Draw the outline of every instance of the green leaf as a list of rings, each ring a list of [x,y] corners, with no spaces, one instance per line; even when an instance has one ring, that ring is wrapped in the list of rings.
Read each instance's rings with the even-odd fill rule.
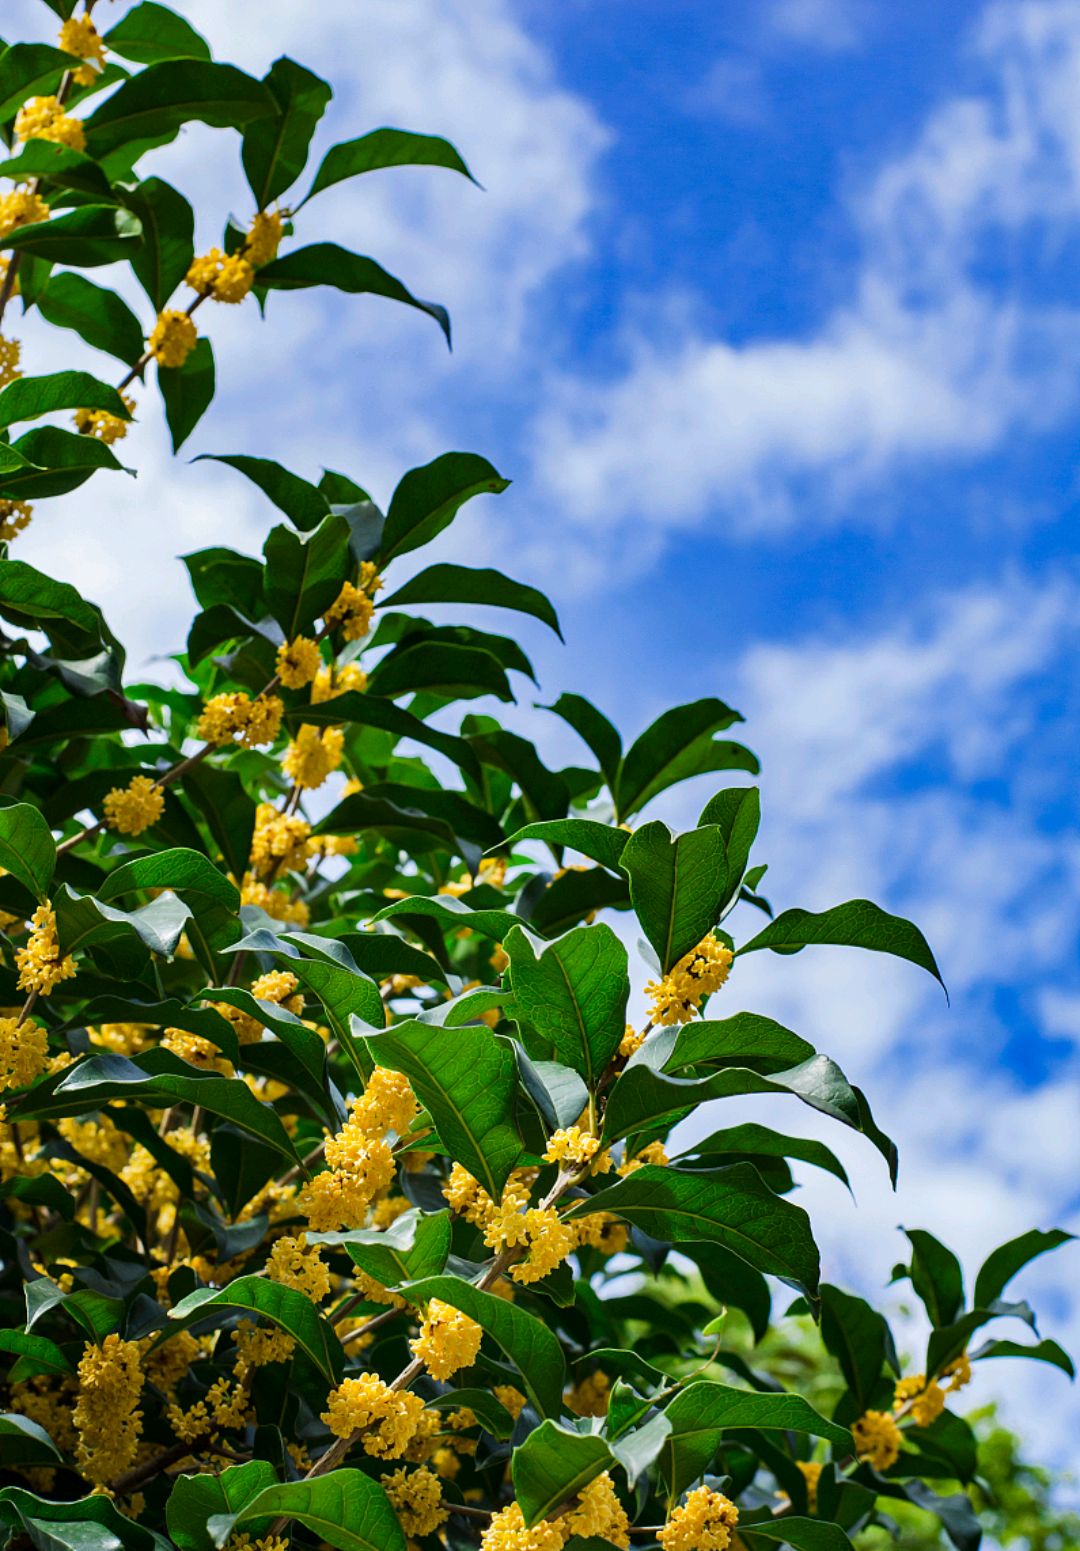
[[[180,1551],[214,1551],[214,1544],[207,1528],[210,1519],[222,1515],[239,1513],[244,1505],[266,1488],[276,1483],[275,1469],[267,1460],[252,1460],[237,1466],[227,1466],[218,1474],[179,1475],[173,1486],[166,1507],[166,1522],[170,1537]]]
[[[35,1465],[50,1465],[61,1461],[60,1451],[42,1426],[28,1417],[16,1412],[0,1413],[0,1454],[4,1467]]]
[[[910,1274],[913,1287],[923,1304],[934,1327],[951,1325],[965,1306],[962,1268],[956,1255],[925,1229],[904,1230],[912,1246]]]
[[[443,563],[431,566],[416,575],[384,601],[383,607],[413,603],[463,603],[508,609],[533,616],[546,624],[562,639],[562,634],[556,611],[545,595],[539,590],[516,581],[493,569],[483,569]]]
[[[140,359],[145,345],[142,326],[125,302],[112,291],[98,286],[77,273],[62,272],[53,276],[38,298],[37,305],[43,317],[55,326],[72,329],[91,346],[106,352],[131,366]]]
[[[95,1494],[73,1501],[51,1501],[19,1487],[0,1488],[0,1523],[17,1532],[23,1532],[39,1551],[113,1551],[120,1546],[126,1551],[157,1551],[158,1541],[150,1531],[122,1515],[106,1496]]]
[[[596,861],[613,872],[618,872],[623,853],[630,837],[626,830],[581,817],[542,821],[527,825],[510,836],[505,843],[506,850],[513,850],[519,843],[529,840],[542,841],[554,849],[568,847]]]
[[[49,220],[16,228],[0,240],[0,249],[6,248],[54,263],[68,264],[78,268],[96,267],[126,260],[137,252],[142,233],[141,224],[135,214],[111,204],[93,204],[83,206],[52,216]]]
[[[402,1290],[410,1301],[419,1304],[435,1297],[462,1311],[477,1322],[519,1371],[525,1391],[542,1417],[559,1417],[562,1409],[562,1396],[565,1385],[565,1364],[558,1338],[545,1324],[521,1307],[456,1277],[442,1275],[410,1284]]]
[[[558,715],[576,731],[597,759],[610,791],[614,795],[622,758],[622,743],[618,731],[606,717],[583,696],[564,692],[552,706],[544,708]]]
[[[334,243],[317,243],[294,251],[261,267],[258,273],[258,284],[271,290],[294,290],[326,285],[350,294],[374,294],[417,308],[434,318],[450,343],[450,323],[446,309],[437,304],[421,300],[372,259],[349,251]]]
[[[826,1349],[836,1358],[860,1413],[871,1405],[883,1369],[887,1364],[898,1377],[900,1368],[892,1333],[884,1316],[862,1299],[829,1284],[821,1284],[821,1334]]]
[[[407,1075],[420,1103],[430,1112],[441,1141],[452,1159],[465,1167],[497,1201],[507,1180],[524,1147],[513,1120],[518,1087],[517,1069],[512,1047],[484,1025],[469,1025],[451,1029],[413,1019],[395,1025],[390,1031],[365,1038],[367,1046],[376,1063]]]
[[[566,781],[559,775],[549,770],[539,758],[534,745],[526,739],[505,729],[494,728],[488,725],[489,719],[467,718],[462,729],[468,731],[470,742],[483,764],[504,771],[517,783],[523,797],[527,818],[552,819],[565,817],[570,803],[570,792]]]
[[[794,1551],[852,1551],[852,1543],[845,1531],[838,1524],[830,1523],[818,1518],[803,1518],[790,1515],[784,1515],[775,1519],[762,1519],[741,1527],[740,1538],[745,1537],[751,1545],[757,1536],[792,1547]]]
[[[186,1326],[200,1321],[215,1310],[240,1310],[269,1320],[291,1336],[331,1386],[340,1382],[345,1362],[345,1353],[329,1322],[321,1317],[310,1300],[296,1289],[260,1276],[240,1276],[221,1289],[199,1288],[180,1300],[169,1312],[169,1318]]]
[[[702,1381],[690,1384],[679,1392],[664,1411],[672,1429],[660,1457],[661,1469],[669,1489],[676,1497],[711,1467],[725,1430],[736,1429],[798,1432],[829,1441],[849,1453],[853,1447],[849,1430],[821,1416],[804,1398],[794,1394],[745,1391],[716,1383]]]
[[[408,739],[437,750],[473,778],[480,779],[480,765],[475,752],[465,740],[429,726],[417,716],[385,699],[351,691],[325,702],[286,708],[285,719],[287,723],[307,722],[319,725],[353,723],[387,732],[395,739]]]
[[[651,821],[632,833],[623,851],[620,866],[629,881],[631,901],[643,931],[659,957],[664,975],[712,930],[732,889],[722,831],[714,825],[675,836],[661,821]]]
[[[401,1526],[383,1488],[359,1469],[337,1469],[315,1479],[269,1485],[234,1514],[211,1518],[207,1527],[216,1546],[223,1546],[240,1526],[252,1520],[290,1519],[312,1531],[317,1540],[346,1551],[405,1551],[406,1542]]]
[[[139,219],[144,240],[130,260],[133,273],[157,312],[164,308],[178,285],[183,281],[193,258],[194,215],[191,205],[174,187],[158,178],[149,178],[124,191],[125,206]]]
[[[131,421],[130,413],[116,389],[85,372],[79,371],[65,371],[44,376],[18,378],[0,391],[0,429],[18,422],[33,419],[54,411],[83,408],[106,411],[124,421]]]
[[[515,700],[505,672],[492,653],[469,646],[423,641],[395,651],[380,662],[369,677],[369,693],[389,697],[410,693],[427,692],[450,698],[473,698],[489,694],[507,702]]]
[[[580,1073],[591,1091],[595,1092],[625,1033],[627,1004],[630,990],[626,948],[608,925],[582,926],[547,944],[537,944],[521,926],[514,927],[502,944],[509,959],[516,1018],[523,1027],[523,1040],[530,1054],[539,1060],[553,1052],[556,1060]],[[540,1040],[529,1038],[530,1029]]]
[[[34,429],[24,434],[9,448],[0,443],[0,492],[4,497],[36,500],[68,493],[82,484],[98,469],[120,471],[122,466],[108,447],[93,437],[72,433],[57,427],[47,426]]]
[[[760,820],[760,794],[758,788],[750,786],[727,789],[717,793],[705,806],[698,821],[698,827],[715,824],[722,830],[728,857],[728,866],[733,879],[737,877],[741,880],[746,870],[751,848],[758,831]]]
[[[23,1365],[32,1364],[34,1372],[67,1375],[73,1372],[72,1366],[62,1350],[54,1341],[26,1330],[0,1330],[0,1352],[17,1353]]]
[[[451,1219],[448,1211],[426,1214],[414,1209],[402,1214],[386,1229],[369,1229],[327,1233],[307,1233],[308,1243],[344,1246],[353,1263],[386,1287],[394,1288],[403,1283],[441,1274],[446,1264],[451,1245]]]
[[[510,485],[487,460],[474,454],[454,452],[442,455],[426,465],[408,472],[395,489],[387,514],[378,561],[382,568],[393,558],[427,544],[450,524],[463,504],[481,493],[500,493]]]
[[[234,884],[204,855],[193,850],[176,848],[132,860],[112,871],[98,890],[98,901],[111,902],[131,890],[170,889],[189,907],[191,914],[186,930],[193,949],[209,974],[215,973],[214,953],[226,947],[240,935],[239,919],[240,897]]]
[[[751,1122],[714,1132],[687,1148],[683,1156],[706,1157],[723,1157],[729,1154],[742,1155],[752,1160],[757,1157],[773,1157],[803,1161],[830,1173],[847,1185],[851,1183],[842,1163],[828,1147],[817,1140],[788,1136]]]
[[[810,944],[854,946],[890,954],[907,960],[925,969],[945,987],[934,957],[922,933],[909,921],[889,914],[868,900],[853,900],[819,913],[793,909],[784,912],[737,952],[741,954],[766,948],[785,953],[795,952]]]
[[[174,452],[178,451],[211,403],[215,393],[215,364],[211,342],[205,337],[200,337],[182,367],[174,368],[158,367],[157,377],[164,404]]]
[[[416,895],[397,901],[379,911],[373,918],[375,922],[398,917],[418,916],[431,917],[437,920],[444,931],[458,931],[465,926],[493,940],[502,941],[512,929],[521,924],[520,918],[505,909],[484,908],[474,909],[462,901],[451,896],[422,896]]]
[[[300,1160],[274,1109],[258,1100],[242,1080],[200,1073],[166,1051],[154,1050],[139,1057],[137,1062],[115,1055],[92,1056],[66,1071],[51,1096],[43,1097],[35,1089],[20,1108],[20,1118],[48,1118],[89,1112],[114,1099],[140,1103],[152,1108],[166,1108],[173,1102],[195,1104],[258,1137],[294,1165]]]
[[[0,809],[0,865],[20,881],[40,903],[46,898],[56,864],[56,847],[49,827],[39,811],[29,803],[15,803]]]
[[[99,160],[115,149],[143,139],[171,138],[187,122],[198,121],[214,127],[243,129],[255,119],[274,115],[277,103],[265,85],[232,66],[196,59],[165,59],[129,78],[85,123],[88,152]]]
[[[550,1516],[566,1501],[573,1498],[600,1474],[615,1463],[610,1447],[604,1439],[593,1433],[579,1433],[550,1419],[544,1421],[513,1451],[512,1472],[515,1499],[521,1507],[527,1528]]]
[[[648,1165],[572,1207],[569,1218],[604,1211],[611,1212],[664,1243],[713,1242],[724,1246],[761,1272],[777,1275],[813,1297],[816,1292],[820,1263],[806,1212],[770,1192],[752,1165],[742,1163],[705,1171],[691,1171]]]
[[[326,518],[330,510],[326,497],[314,486],[270,459],[237,454],[231,455],[202,454],[193,461],[209,460],[225,464],[241,473],[250,480],[302,531],[316,529]]]
[[[193,59],[208,61],[212,56],[209,46],[190,24],[170,9],[151,0],[142,0],[103,36],[106,47],[123,58],[145,66],[168,60]]]
[[[72,56],[54,47],[41,43],[16,43],[0,52],[0,122],[6,123],[30,97],[38,95],[54,95],[64,71],[72,64]]]
[[[335,145],[325,154],[311,187],[301,202],[301,206],[322,190],[346,179],[374,170],[409,165],[437,166],[456,171],[476,182],[465,163],[452,145],[440,137],[383,127],[353,140]]]
[[[264,546],[266,602],[289,642],[299,634],[311,632],[317,619],[326,612],[338,595],[349,568],[349,532],[346,520],[341,515],[329,514],[314,531],[302,536],[283,524],[272,528]]]
[[[514,1432],[515,1422],[510,1412],[486,1389],[466,1387],[448,1391],[427,1401],[428,1408],[438,1410],[452,1410],[466,1407],[474,1412],[481,1426],[495,1437],[501,1439],[509,1439]]]
[[[645,730],[626,753],[620,769],[614,793],[619,819],[623,820],[646,805],[655,795],[679,781],[711,769],[739,768],[757,772],[757,761],[737,744],[712,742],[714,734],[743,719],[740,714],[718,699],[706,698],[665,712]]]
[[[53,188],[75,190],[90,197],[94,203],[117,203],[117,197],[101,167],[91,158],[66,146],[40,139],[25,142],[17,155],[0,164],[0,176],[14,180],[42,179]],[[23,276],[20,271],[20,292],[23,288]]]
[[[250,855],[255,816],[255,806],[236,771],[217,768],[204,761],[189,769],[182,778],[183,792],[192,800],[204,819],[229,871],[236,877],[242,877]]]
[[[1075,1378],[1075,1367],[1070,1357],[1056,1341],[1045,1339],[1033,1344],[1024,1344],[1001,1339],[988,1341],[971,1355],[973,1359],[982,1360],[992,1358],[1022,1358],[1044,1362],[1062,1369],[1071,1378]]]
[[[1072,1240],[1074,1236],[1060,1229],[1046,1231],[1032,1230],[998,1247],[987,1257],[976,1278],[973,1297],[976,1306],[986,1307],[999,1298],[1009,1281],[1031,1260]]]
[[[264,79],[275,100],[277,111],[273,117],[258,120],[245,131],[242,144],[242,163],[257,209],[261,211],[292,186],[306,165],[310,141],[333,93],[328,83],[288,58],[278,58]]]

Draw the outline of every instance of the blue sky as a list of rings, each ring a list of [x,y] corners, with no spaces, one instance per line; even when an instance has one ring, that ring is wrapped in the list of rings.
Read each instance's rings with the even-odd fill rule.
[[[634,733],[667,704],[718,692],[747,714],[746,738],[764,756],[764,852],[774,901],[817,908],[863,894],[921,921],[939,954],[953,1006],[908,968],[836,951],[748,965],[729,987],[733,1002],[773,1013],[830,1051],[870,1092],[903,1151],[902,1192],[892,1198],[869,1150],[843,1144],[860,1189],[856,1211],[832,1182],[806,1182],[832,1276],[880,1286],[899,1252],[896,1223],[923,1224],[958,1244],[969,1265],[1001,1238],[1034,1224],[1080,1226],[1080,1075],[1077,469],[1080,367],[1080,0],[883,4],[881,0],[560,0],[321,0],[318,8],[263,0],[253,29],[244,6],[179,4],[225,57],[257,70],[285,51],[329,75],[338,88],[321,144],[388,122],[452,136],[487,190],[431,170],[380,176],[324,194],[303,213],[302,240],[329,236],[375,256],[455,314],[454,356],[426,321],[403,310],[314,296],[275,298],[265,326],[245,308],[214,310],[221,396],[190,451],[267,451],[309,476],[324,465],[348,470],[384,499],[403,470],[454,446],[483,452],[515,482],[503,497],[475,504],[443,541],[448,557],[498,565],[551,589],[562,609],[568,649],[528,629],[548,701],[570,686],[590,694]],[[270,514],[233,474],[168,458],[149,391],[132,447],[142,475],[59,502],[21,541],[24,556],[79,581],[145,659],[176,644],[189,602],[174,554],[210,543],[256,548]],[[208,246],[229,210],[249,214],[228,136],[194,131],[166,153],[164,173],[200,199]],[[995,1363],[994,1383],[1040,1446],[1061,1452],[1061,1418],[1077,1406],[1057,1374]],[[1046,1307],[1044,1330],[1080,1350],[1075,1253],[1030,1273],[1023,1288]],[[571,735],[534,712],[526,693],[516,714],[555,762],[580,757]],[[70,363],[70,340],[49,340],[27,320],[25,348],[35,368]],[[674,823],[691,822],[709,783],[660,810]],[[52,27],[44,6],[8,0],[39,37]],[[777,1124],[808,1131],[806,1114],[772,1111]]]

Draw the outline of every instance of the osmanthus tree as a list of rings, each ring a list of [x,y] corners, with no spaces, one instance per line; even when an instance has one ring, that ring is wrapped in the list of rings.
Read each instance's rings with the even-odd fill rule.
[[[350,475],[326,472],[316,485],[261,456],[224,457],[281,511],[259,558],[216,547],[185,559],[198,606],[173,688],[127,682],[123,650],[95,605],[19,559],[0,560],[2,751],[0,755],[0,1080],[1,1520],[6,1534],[77,1551],[316,1546],[403,1551],[407,1544],[519,1551],[640,1546],[840,1551],[899,1500],[933,1512],[964,1551],[980,1534],[968,1495],[934,1486],[973,1478],[972,1432],[950,1407],[978,1361],[1022,1355],[1072,1369],[1055,1343],[981,1336],[990,1320],[1034,1318],[1006,1292],[1014,1273],[1067,1235],[1034,1231],[992,1252],[967,1295],[956,1258],[927,1232],[910,1231],[909,1277],[932,1326],[921,1370],[902,1374],[886,1319],[860,1298],[822,1281],[809,1217],[791,1200],[793,1163],[846,1175],[829,1148],[740,1119],[742,1095],[784,1094],[861,1133],[895,1171],[895,1151],[839,1068],[795,1033],[737,1004],[740,957],[829,943],[894,954],[938,976],[919,930],[863,900],[773,916],[761,894],[755,757],[725,735],[740,717],[718,698],[675,707],[629,745],[586,699],[566,694],[550,709],[581,735],[582,765],[556,771],[527,739],[466,703],[511,701],[511,676],[532,674],[519,642],[476,623],[479,607],[514,610],[559,628],[547,598],[503,574],[418,557],[469,498],[507,483],[483,457],[455,451],[404,475],[384,514]],[[212,306],[314,285],[378,294],[448,320],[370,260],[308,236],[310,198],[340,179],[409,162],[467,172],[447,142],[384,128],[332,148],[308,175],[308,146],[331,89],[287,58],[260,81],[229,65],[174,11],[143,2],[98,33],[102,8],[47,0],[60,25],[57,46],[14,42],[0,56],[0,106],[11,191],[0,199],[6,385],[0,392],[0,493],[10,540],[40,502],[122,467],[114,449],[154,377],[178,446],[213,397]],[[234,132],[251,192],[250,217],[226,222],[221,248],[195,255],[189,202],[145,167],[192,120]],[[828,1414],[763,1372],[727,1339],[734,1320],[763,1336],[774,1321],[813,1313],[844,1382]],[[19,305],[120,362],[115,384],[81,368],[35,377],[10,330]],[[642,812],[677,782],[712,770],[741,772],[681,835]],[[633,1001],[625,940],[639,928],[653,978]],[[679,1128],[702,1104],[723,1100],[723,1128]],[[429,623],[427,604],[461,605],[462,624]]]

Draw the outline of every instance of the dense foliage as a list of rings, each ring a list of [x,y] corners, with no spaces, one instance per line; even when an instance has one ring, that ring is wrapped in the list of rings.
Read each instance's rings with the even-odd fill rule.
[[[933,1328],[919,1372],[903,1373],[886,1319],[860,1298],[822,1281],[811,1222],[791,1197],[794,1163],[847,1175],[828,1147],[740,1120],[740,1095],[787,1094],[862,1134],[895,1173],[895,1152],[859,1090],[797,1034],[738,1005],[739,958],[830,943],[893,954],[939,976],[918,928],[862,900],[775,915],[759,891],[757,760],[728,734],[739,714],[714,697],[673,708],[626,748],[606,716],[575,694],[549,708],[580,736],[583,764],[555,771],[530,741],[460,703],[511,701],[511,676],[533,673],[519,641],[475,623],[481,606],[559,623],[544,595],[498,572],[419,560],[467,500],[507,484],[483,457],[455,451],[403,476],[384,514],[350,475],[326,472],[316,486],[261,456],[222,457],[281,511],[259,558],[216,547],[185,557],[198,608],[171,687],[128,683],[123,650],[96,605],[17,558],[0,559],[0,863],[1,1480],[3,1532],[80,1551],[312,1546],[403,1551],[406,1543],[505,1551],[660,1544],[666,1551],[787,1544],[801,1551],[839,1551],[898,1502],[935,1514],[961,1551],[976,1545],[974,1435],[952,1406],[978,1361],[1025,1354],[1072,1372],[1060,1347],[978,1335],[992,1319],[1034,1319],[1005,1289],[1024,1264],[1068,1235],[1033,1231],[991,1253],[968,1296],[956,1257],[927,1232],[911,1230],[908,1276]],[[0,55],[0,110],[11,190],[1,198],[0,496],[5,540],[16,540],[35,504],[124,471],[115,449],[153,377],[178,447],[215,392],[208,303],[279,308],[274,292],[320,285],[383,296],[449,322],[371,260],[308,235],[311,197],[339,180],[408,163],[468,172],[446,141],[382,128],[330,149],[307,182],[308,148],[331,88],[286,58],[261,81],[221,62],[181,16],[147,0],[99,35],[90,4],[45,0],[62,26],[57,46],[15,42]],[[251,194],[251,220],[227,221],[220,249],[195,255],[191,205],[144,166],[191,121],[236,133]],[[839,1378],[824,1413],[729,1339],[740,1321],[755,1341],[811,1313]],[[10,332],[18,304],[121,363],[116,386],[83,368],[33,376]],[[681,835],[642,813],[677,782],[715,770],[740,773]],[[627,943],[640,931],[652,979],[633,997]],[[728,1101],[721,1130],[679,1123],[716,1100]],[[464,623],[434,625],[420,610],[460,604]]]

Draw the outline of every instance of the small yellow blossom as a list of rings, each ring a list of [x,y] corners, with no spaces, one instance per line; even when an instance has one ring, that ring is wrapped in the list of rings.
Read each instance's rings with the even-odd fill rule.
[[[513,1386],[507,1385],[496,1385],[493,1389],[493,1393],[496,1399],[510,1414],[515,1421],[527,1403],[526,1398],[520,1391]]]
[[[324,617],[327,625],[332,629],[341,628],[345,641],[359,640],[368,633],[374,609],[373,600],[368,591],[346,581],[334,603],[328,608]]]
[[[214,1071],[226,1076],[231,1076],[235,1073],[232,1064],[212,1041],[177,1027],[166,1027],[159,1042],[162,1047],[201,1070]]]
[[[254,998],[274,1003],[297,1015],[303,1010],[303,996],[297,994],[299,982],[295,974],[285,970],[273,970],[259,977],[252,983],[251,993]]]
[[[88,86],[93,84],[100,68],[105,64],[105,45],[90,15],[69,18],[63,23],[59,36],[59,48],[85,61],[84,65],[73,71],[73,78],[78,85]]]
[[[50,215],[50,206],[37,194],[24,189],[18,189],[0,197],[0,237],[6,237],[13,231],[23,226],[42,223],[48,220]]]
[[[636,1032],[629,1022],[625,1027],[625,1031],[617,1053],[620,1058],[627,1060],[641,1047],[645,1040],[645,1034]]]
[[[895,1385],[894,1402],[894,1411],[908,1410],[917,1426],[929,1427],[945,1408],[945,1392],[937,1382],[929,1382],[923,1372],[901,1380]]]
[[[679,960],[672,970],[659,981],[646,983],[645,992],[652,1005],[652,1020],[654,1024],[668,1025],[685,1023],[694,1016],[702,1000],[720,989],[728,977],[733,960],[732,952],[711,933]]]
[[[670,1161],[663,1143],[657,1140],[648,1143],[631,1157],[625,1158],[615,1171],[624,1178],[644,1165],[664,1166]]]
[[[562,1551],[565,1540],[561,1523],[541,1520],[527,1530],[521,1506],[515,1502],[495,1513],[480,1539],[480,1551]]]
[[[92,437],[106,445],[110,445],[125,437],[129,428],[129,421],[103,410],[94,410],[81,408],[75,411],[74,421],[77,430],[80,434]],[[135,409],[135,401],[126,394],[121,396],[129,414],[133,414]]]
[[[579,1167],[584,1166],[598,1153],[600,1146],[599,1139],[575,1125],[567,1129],[560,1129],[553,1133],[549,1140],[547,1149],[543,1155],[546,1162]]]
[[[567,1393],[565,1398],[568,1408],[576,1414],[585,1417],[599,1417],[607,1415],[610,1398],[610,1378],[601,1370],[595,1370],[573,1386]]]
[[[252,865],[259,870],[289,871],[301,867],[309,855],[310,825],[300,816],[280,813],[270,803],[257,805],[251,856]]]
[[[331,727],[322,729],[307,723],[301,725],[294,740],[290,742],[282,761],[284,770],[294,784],[305,789],[315,789],[322,785],[330,773],[337,769],[342,760],[344,748],[344,733],[341,728]]]
[[[240,888],[241,903],[258,906],[275,919],[304,930],[309,922],[309,909],[304,901],[289,894],[283,889],[272,887],[249,872],[244,875]]]
[[[240,303],[251,290],[255,277],[253,265],[239,253],[227,255],[215,246],[208,253],[193,260],[186,275],[186,282],[189,287],[217,302],[232,304]]]
[[[21,364],[21,341],[0,335],[0,387],[5,386],[22,375]]]
[[[220,745],[232,742],[237,736],[245,747],[253,747],[274,741],[278,733],[284,706],[279,697],[272,695],[260,695],[253,702],[245,691],[221,693],[211,698],[203,707],[197,727],[197,735],[208,743]]]
[[[31,918],[32,930],[25,945],[16,951],[16,962],[19,969],[18,989],[26,991],[37,991],[43,995],[49,995],[57,984],[75,975],[76,971],[72,956],[62,956],[56,934],[56,917],[51,903],[45,902],[36,909]]]
[[[15,133],[17,138],[23,141],[42,139],[60,144],[80,152],[85,151],[85,130],[82,121],[65,113],[62,105],[56,96],[39,96],[30,99],[19,111],[15,120]]]
[[[367,673],[356,663],[351,663],[335,669],[329,666],[324,666],[318,670],[312,685],[311,699],[313,703],[322,703],[347,692],[365,692],[367,685]]]
[[[597,1538],[627,1551],[630,1545],[630,1527],[627,1515],[616,1494],[610,1473],[605,1471],[580,1492],[577,1504],[558,1521],[568,1534],[585,1538]]]
[[[144,1380],[139,1342],[122,1340],[117,1334],[108,1334],[100,1345],[87,1344],[78,1366],[79,1393],[73,1416],[79,1439],[77,1453],[79,1467],[85,1477],[97,1485],[105,1484],[129,1468],[135,1457],[141,1430],[141,1413],[137,1408]]]
[[[36,1080],[46,1069],[48,1062],[48,1049],[47,1032],[39,1025],[28,1018],[20,1024],[16,1017],[1,1017],[0,1022],[0,1091],[26,1086]]]
[[[424,1404],[421,1398],[406,1391],[394,1391],[375,1374],[368,1372],[356,1378],[348,1378],[328,1396],[328,1410],[320,1417],[334,1435],[345,1440],[364,1429],[362,1444],[366,1452],[376,1457],[392,1458],[401,1456],[417,1431]]]
[[[22,500],[0,499],[0,541],[9,542],[25,529],[32,519],[33,509],[31,504]]]
[[[243,251],[244,256],[253,267],[258,268],[276,257],[283,231],[283,218],[278,211],[263,211],[256,214],[252,221]]]
[[[948,1391],[956,1391],[964,1387],[971,1381],[972,1375],[971,1361],[965,1352],[945,1367],[941,1377],[951,1380],[946,1387]]]
[[[184,312],[174,309],[166,309],[160,313],[148,341],[148,349],[160,366],[171,369],[182,368],[198,341],[196,323]]]
[[[675,1509],[657,1536],[663,1551],[728,1551],[739,1516],[737,1507],[724,1495],[706,1486],[701,1486],[689,1494],[683,1504]]]
[[[277,673],[286,688],[296,689],[314,681],[322,666],[322,660],[317,641],[309,637],[299,636],[290,641],[282,642],[277,651]]]
[[[410,1472],[401,1467],[391,1475],[382,1477],[381,1483],[407,1537],[423,1537],[433,1534],[450,1514],[443,1502],[442,1488],[438,1476],[424,1465]]]
[[[576,1244],[593,1247],[608,1258],[625,1250],[629,1241],[629,1234],[626,1224],[608,1212],[589,1213],[575,1220],[572,1226],[576,1234]]]
[[[295,1236],[285,1236],[278,1239],[274,1244],[267,1262],[266,1271],[270,1279],[301,1292],[314,1303],[318,1303],[329,1294],[331,1286],[329,1271],[322,1259],[319,1246],[308,1246],[306,1234]]]
[[[902,1437],[894,1418],[887,1413],[875,1410],[868,1410],[854,1424],[852,1429],[857,1457],[877,1470],[885,1470],[899,1458]]]
[[[460,1369],[471,1366],[479,1351],[483,1333],[481,1326],[465,1314],[439,1299],[432,1299],[428,1305],[419,1336],[410,1343],[413,1352],[425,1365],[431,1375],[438,1380],[445,1380]]]
[[[164,810],[164,791],[149,776],[139,775],[133,778],[126,788],[113,788],[104,798],[103,809],[107,826],[124,834],[137,836],[160,819]]]
[[[278,1328],[258,1327],[250,1320],[241,1320],[231,1338],[238,1348],[234,1372],[237,1380],[242,1381],[252,1369],[289,1360],[295,1348],[295,1338],[287,1332]]]
[[[519,1283],[528,1284],[538,1281],[555,1269],[575,1249],[577,1240],[573,1228],[561,1221],[553,1208],[531,1208],[521,1215],[527,1252],[524,1259],[514,1264],[510,1270],[511,1277]]]

